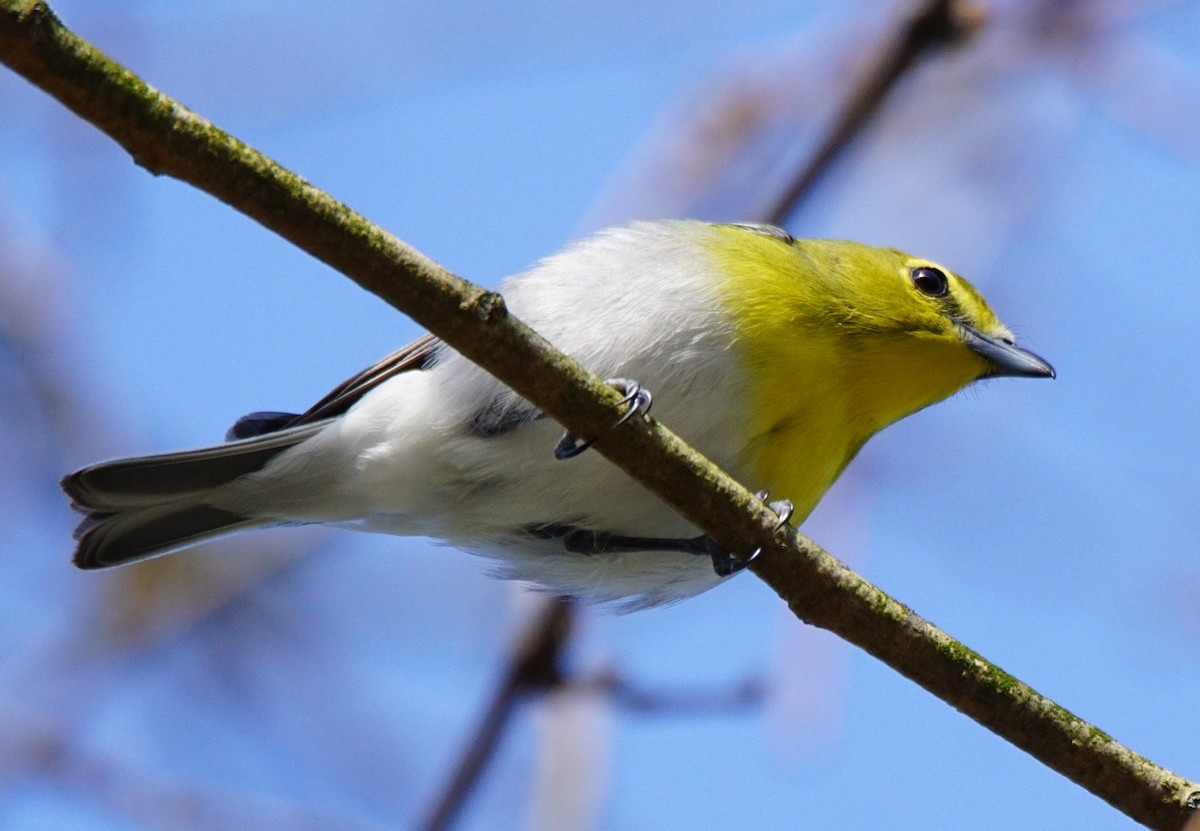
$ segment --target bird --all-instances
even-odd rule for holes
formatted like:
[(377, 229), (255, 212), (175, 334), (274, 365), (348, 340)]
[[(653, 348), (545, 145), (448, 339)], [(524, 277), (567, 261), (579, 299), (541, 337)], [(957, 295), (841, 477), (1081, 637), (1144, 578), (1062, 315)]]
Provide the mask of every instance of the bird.
[[(968, 280), (932, 261), (853, 241), (800, 239), (773, 225), (665, 220), (637, 222), (586, 236), (502, 283), (500, 290), (510, 310), (567, 354), (627, 392), (628, 415), (654, 405), (656, 418), (752, 490), (772, 494), (781, 520), (799, 526), (871, 436), (885, 427), (985, 378), (1056, 376), (1051, 364), (1020, 346)], [(255, 412), (236, 421), (222, 445), (104, 462), (66, 475), (61, 485), (83, 517), (76, 530), (75, 566), (92, 570), (141, 561), (232, 532), (266, 526), (317, 523), (378, 533), (424, 536), (491, 559), (498, 576), (627, 610), (672, 603), (710, 589), (742, 569), (750, 554), (725, 552), (702, 531), (555, 423), (539, 409), (428, 333), (344, 382), (303, 413)]]

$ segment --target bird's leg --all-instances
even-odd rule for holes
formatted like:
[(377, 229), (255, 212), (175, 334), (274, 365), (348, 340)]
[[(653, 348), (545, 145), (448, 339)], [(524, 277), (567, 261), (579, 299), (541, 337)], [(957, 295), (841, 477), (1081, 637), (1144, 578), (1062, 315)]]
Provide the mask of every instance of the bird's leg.
[[(652, 402), (652, 394), (637, 382), (622, 378), (612, 378), (605, 381), (625, 394), (620, 404), (623, 406), (628, 405), (625, 411), (613, 426), (616, 427), (630, 419), (635, 414), (640, 414), (644, 417), (649, 412)], [(577, 456), (594, 444), (595, 438), (582, 440), (567, 430), (557, 444), (554, 451), (555, 459), (564, 460)]]
[[(692, 538), (664, 538), (629, 536), (587, 529), (565, 524), (552, 524), (527, 528), (530, 534), (542, 539), (561, 539), (566, 551), (589, 556), (650, 551), (672, 551), (710, 557), (717, 576), (727, 577), (745, 568), (762, 551), (758, 548), (747, 557), (736, 557), (707, 534)], [(767, 504), (779, 517), (775, 530), (779, 530), (786, 525), (794, 510), (791, 501), (779, 500)], [(755, 495), (765, 501), (767, 495), (764, 490)]]
[(551, 524), (527, 528), (529, 533), (541, 539), (561, 539), (564, 549), (569, 552), (588, 556), (649, 551), (677, 551), (685, 553), (701, 554), (706, 552), (701, 549), (703, 537), (691, 538), (664, 538), (629, 536), (594, 530), (563, 524)]

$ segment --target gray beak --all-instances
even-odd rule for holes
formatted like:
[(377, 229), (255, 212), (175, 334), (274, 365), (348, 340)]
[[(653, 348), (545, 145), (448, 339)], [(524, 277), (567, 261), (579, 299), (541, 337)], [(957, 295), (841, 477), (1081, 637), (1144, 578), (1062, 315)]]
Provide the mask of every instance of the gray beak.
[(1041, 377), (1056, 378), (1056, 373), (1052, 366), (1034, 353), (1016, 346), (1016, 345), (985, 334), (970, 326), (960, 323), (966, 345), (986, 360), (991, 367), (983, 377)]

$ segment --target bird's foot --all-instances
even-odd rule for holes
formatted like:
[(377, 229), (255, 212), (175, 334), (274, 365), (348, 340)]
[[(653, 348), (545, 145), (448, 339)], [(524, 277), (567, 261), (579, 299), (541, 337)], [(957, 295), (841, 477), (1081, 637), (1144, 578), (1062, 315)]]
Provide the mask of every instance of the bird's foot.
[[(757, 548), (745, 557), (737, 557), (708, 536), (703, 536), (694, 541), (703, 549), (701, 553), (707, 554), (711, 558), (714, 571), (719, 577), (727, 577), (743, 570), (761, 553), (761, 547)], [(766, 504), (777, 516), (778, 521), (773, 530), (777, 532), (786, 526), (794, 512), (794, 504), (788, 500), (776, 500)], [(766, 503), (768, 495), (766, 490), (756, 492), (755, 496)]]
[[(618, 426), (637, 414), (644, 416), (649, 412), (652, 402), (651, 393), (638, 382), (622, 378), (612, 378), (605, 381), (625, 394), (619, 405), (626, 407), (625, 411), (613, 426)], [(555, 447), (554, 454), (557, 460), (565, 460), (579, 455), (594, 443), (595, 438), (581, 440), (569, 431), (564, 433)]]

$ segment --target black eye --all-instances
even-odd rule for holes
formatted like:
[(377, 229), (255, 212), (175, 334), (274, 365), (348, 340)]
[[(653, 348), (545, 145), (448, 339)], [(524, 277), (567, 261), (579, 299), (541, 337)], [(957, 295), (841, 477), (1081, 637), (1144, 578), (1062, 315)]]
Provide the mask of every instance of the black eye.
[(910, 271), (910, 277), (915, 287), (924, 294), (933, 297), (941, 297), (946, 295), (949, 290), (948, 278), (944, 272), (937, 268), (929, 266), (913, 267)]

